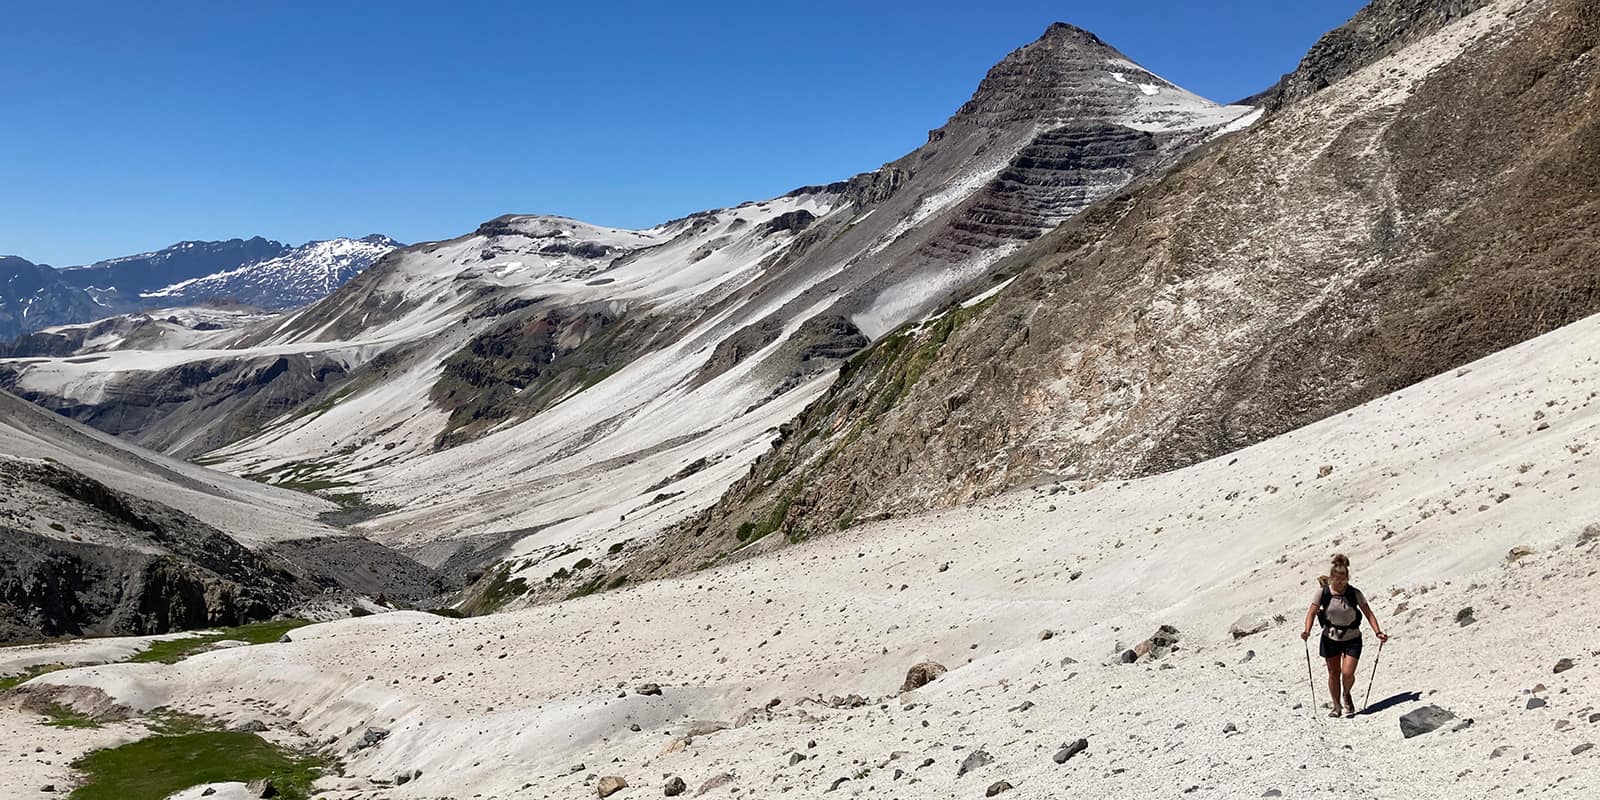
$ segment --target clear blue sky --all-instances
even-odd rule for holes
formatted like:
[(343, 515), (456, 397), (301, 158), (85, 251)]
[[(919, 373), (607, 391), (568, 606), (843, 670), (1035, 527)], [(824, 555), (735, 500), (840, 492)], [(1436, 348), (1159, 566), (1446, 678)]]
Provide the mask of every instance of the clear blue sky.
[(1138, 4), (1072, 0), (754, 3), (750, 2), (297, 2), (9, 3), (0, 16), (0, 250), (61, 267), (164, 246), (179, 240), (261, 235), (298, 244), (308, 239), (381, 232), (409, 242), (456, 236), (501, 213), (555, 213), (610, 225), (641, 227), (701, 209), (730, 205), (870, 170), (915, 148), (965, 100), (990, 66), (1058, 19), (1090, 29), (1162, 77), (1218, 101), (1252, 95), (1292, 68), (1312, 42), (1360, 8), (1359, 0), (1146, 0)]

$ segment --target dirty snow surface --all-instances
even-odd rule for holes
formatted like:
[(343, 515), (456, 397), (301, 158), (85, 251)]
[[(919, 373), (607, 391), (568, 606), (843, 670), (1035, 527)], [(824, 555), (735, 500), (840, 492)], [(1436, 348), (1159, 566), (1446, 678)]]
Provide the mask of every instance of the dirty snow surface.
[[(413, 612), (385, 614), (304, 628), (288, 643), (204, 654), (180, 663), (109, 665), (48, 674), (33, 683), (93, 686), (140, 710), (166, 705), (235, 720), (259, 718), (284, 735), (329, 747), (346, 759), (345, 777), (325, 780), (326, 798), (572, 798), (595, 795), (599, 778), (617, 774), (631, 785), (619, 797), (657, 796), (670, 775), (711, 796), (975, 798), (1003, 779), (1017, 798), (1088, 796), (1304, 797), (1337, 785), (1345, 796), (1386, 798), (1593, 797), (1600, 793), (1600, 709), (1600, 622), (1574, 611), (1600, 568), (1600, 361), (1598, 316), (1291, 434), (1188, 469), (1136, 481), (1038, 487), (960, 510), (870, 524), (718, 569), (536, 608), (460, 621)], [(1331, 553), (1344, 551), (1391, 640), (1382, 652), (1369, 640), (1356, 692), (1363, 698), (1376, 660), (1371, 711), (1353, 719), (1327, 719), (1325, 682), (1310, 686), (1298, 626)], [(1432, 704), (1457, 718), (1416, 738), (1402, 738), (1398, 717)], [(1173, 651), (1125, 665), (1119, 657), (1166, 624), (1178, 630)], [(950, 670), (923, 688), (900, 693), (908, 667), (931, 660)], [(98, 743), (93, 731), (77, 742), (52, 741), (62, 760)], [(351, 750), (372, 727), (388, 732), (377, 745)], [(1088, 747), (1061, 764), (1054, 756), (1080, 738)], [(1229, 629), (1253, 619), (1260, 631), (1235, 639)], [(0, 714), (13, 731), (24, 711)]]

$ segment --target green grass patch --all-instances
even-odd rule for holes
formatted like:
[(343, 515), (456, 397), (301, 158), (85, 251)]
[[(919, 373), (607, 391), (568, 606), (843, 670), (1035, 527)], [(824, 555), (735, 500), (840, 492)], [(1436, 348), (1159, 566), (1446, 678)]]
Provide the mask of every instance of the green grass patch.
[(0, 677), (0, 692), (4, 692), (41, 675), (69, 668), (69, 665), (56, 663), (37, 665), (27, 668), (22, 674), (4, 677)]
[(88, 716), (66, 705), (52, 703), (43, 707), (40, 713), (47, 718), (46, 724), (52, 727), (67, 728), (100, 728), (100, 723)]
[(118, 747), (96, 751), (72, 763), (85, 777), (84, 783), (69, 796), (71, 800), (160, 800), (182, 789), (206, 783), (268, 779), (277, 791), (276, 796), (288, 800), (308, 799), (312, 784), (330, 765), (321, 757), (289, 751), (272, 744), (253, 733), (209, 730), (191, 730), (174, 733), (165, 733)]
[(462, 605), (462, 610), (466, 615), (473, 616), (490, 613), (498, 610), (510, 601), (526, 594), (530, 588), (525, 578), (519, 577), (511, 577), (509, 566), (502, 565), (494, 570), (487, 580), (481, 584), (482, 588), (476, 591)]
[(188, 657), (218, 642), (228, 640), (259, 644), (275, 642), (286, 633), (309, 624), (306, 620), (274, 620), (241, 626), (225, 628), (213, 633), (156, 642), (131, 658), (130, 662), (141, 663), (157, 662), (171, 664)]

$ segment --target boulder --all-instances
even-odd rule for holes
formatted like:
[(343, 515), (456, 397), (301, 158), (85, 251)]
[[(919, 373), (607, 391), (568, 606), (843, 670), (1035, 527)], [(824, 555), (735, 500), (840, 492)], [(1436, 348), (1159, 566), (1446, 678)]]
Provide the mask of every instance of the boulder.
[(946, 667), (935, 662), (924, 662), (915, 665), (909, 669), (900, 691), (902, 693), (914, 690), (922, 687), (948, 672)]
[(1436, 730), (1448, 722), (1457, 719), (1455, 714), (1434, 704), (1414, 710), (1402, 716), (1399, 721), (1400, 727), (1404, 738), (1409, 738)]
[(1065, 746), (1053, 756), (1054, 763), (1063, 764), (1078, 754), (1086, 750), (1088, 745), (1086, 738), (1080, 738), (1074, 742)]
[(605, 776), (600, 779), (597, 785), (596, 790), (599, 797), (603, 798), (608, 797), (616, 793), (629, 786), (625, 779), (619, 776)]
[(679, 795), (686, 791), (686, 784), (682, 778), (677, 776), (672, 776), (666, 783), (663, 790), (665, 796), (671, 797)]

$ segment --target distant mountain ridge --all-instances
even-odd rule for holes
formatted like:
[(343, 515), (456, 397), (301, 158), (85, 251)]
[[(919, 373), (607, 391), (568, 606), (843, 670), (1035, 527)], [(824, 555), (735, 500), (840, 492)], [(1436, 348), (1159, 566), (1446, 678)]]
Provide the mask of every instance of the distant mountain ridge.
[(324, 297), (401, 243), (378, 233), (356, 239), (343, 237), (311, 242), (295, 247), (261, 237), (215, 241), (184, 241), (156, 251), (104, 260), (93, 264), (56, 269), (15, 256), (0, 257), (0, 340), (7, 340), (52, 326), (84, 323), (120, 314), (162, 307), (175, 307), (222, 299), (276, 310), (301, 306)]

